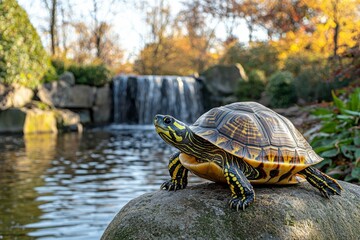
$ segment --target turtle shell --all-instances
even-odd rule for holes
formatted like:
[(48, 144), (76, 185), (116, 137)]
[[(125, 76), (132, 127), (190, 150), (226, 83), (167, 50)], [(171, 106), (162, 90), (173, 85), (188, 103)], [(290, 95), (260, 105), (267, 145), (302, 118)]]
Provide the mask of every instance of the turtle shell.
[(316, 154), (310, 145), (302, 135), (287, 118), (256, 102), (239, 102), (212, 109), (201, 116), (190, 128), (197, 135), (210, 142), (216, 146), (242, 159), (254, 167), (263, 169), (266, 173), (267, 181), (271, 179), (277, 182), (276, 176), (280, 177), (289, 171), (289, 176), (309, 166), (319, 162), (323, 159)]

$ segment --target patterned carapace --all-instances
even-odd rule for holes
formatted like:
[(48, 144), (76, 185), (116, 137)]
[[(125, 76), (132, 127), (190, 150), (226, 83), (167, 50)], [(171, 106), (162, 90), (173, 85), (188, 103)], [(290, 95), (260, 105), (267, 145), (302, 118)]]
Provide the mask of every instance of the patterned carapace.
[(208, 141), (232, 154), (244, 159), (245, 161), (272, 162), (279, 164), (304, 165), (312, 165), (323, 160), (313, 150), (309, 144), (288, 119), (257, 103), (253, 102), (248, 103), (236, 103), (213, 109), (203, 115), (190, 127), (194, 133)]

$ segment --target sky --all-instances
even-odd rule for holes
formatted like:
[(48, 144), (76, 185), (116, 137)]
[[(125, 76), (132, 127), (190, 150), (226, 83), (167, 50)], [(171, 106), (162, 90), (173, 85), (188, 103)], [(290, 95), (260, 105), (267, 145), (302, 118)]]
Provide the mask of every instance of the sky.
[[(124, 3), (120, 1), (112, 5), (108, 4), (112, 1), (102, 1), (101, 9), (103, 10), (100, 14), (101, 18), (105, 19), (112, 24), (113, 30), (119, 37), (119, 43), (124, 52), (125, 56), (124, 61), (128, 60), (131, 62), (135, 60), (138, 53), (140, 52), (144, 45), (150, 41), (148, 37), (149, 29), (145, 22), (146, 10), (140, 10), (139, 6), (134, 5), (142, 1), (128, 0)], [(44, 28), (48, 23), (48, 13), (45, 8), (42, 0), (18, 0), (19, 4), (26, 10), (32, 23), (38, 31), (41, 37), (43, 44), (47, 47), (49, 39), (44, 33)], [(69, 13), (73, 18), (87, 21), (91, 21), (92, 0), (77, 0), (75, 4), (72, 4), (73, 13)], [(217, 20), (207, 23), (211, 26), (216, 26), (216, 35), (219, 40), (225, 40), (226, 34), (226, 27), (224, 23)], [(244, 23), (240, 21), (235, 31), (235, 35), (245, 44), (248, 40), (248, 31)], [(174, 16), (182, 7), (181, 0), (169, 0), (172, 13)], [(259, 39), (262, 39), (266, 37), (264, 33), (258, 32), (254, 35)], [(156, 4), (157, 0), (148, 0), (152, 4)], [(117, 14), (109, 14), (109, 11), (113, 11)]]

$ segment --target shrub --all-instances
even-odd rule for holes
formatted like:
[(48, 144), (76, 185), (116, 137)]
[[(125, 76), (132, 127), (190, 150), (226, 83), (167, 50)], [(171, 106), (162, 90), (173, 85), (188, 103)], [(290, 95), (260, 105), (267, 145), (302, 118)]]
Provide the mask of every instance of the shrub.
[(266, 93), (270, 99), (270, 105), (273, 107), (287, 107), (292, 104), (296, 102), (297, 99), (295, 91), (294, 80), (292, 73), (291, 73), (287, 71), (279, 71), (270, 76), (269, 81), (269, 82), (266, 87)]
[(73, 73), (75, 77), (75, 80), (77, 84), (82, 84), (94, 86), (101, 86), (105, 84), (111, 80), (112, 75), (110, 71), (103, 65), (102, 64), (98, 65), (81, 65), (73, 64), (68, 67), (67, 70)]
[(264, 71), (258, 70), (254, 70), (249, 73), (247, 82), (240, 82), (237, 89), (236, 94), (236, 95), (240, 101), (253, 100), (257, 100), (261, 98), (261, 93), (265, 90), (266, 80), (265, 74)]
[(331, 100), (331, 94), (332, 84), (328, 81), (324, 80), (327, 76), (326, 69), (322, 68), (318, 66), (313, 66), (302, 70), (295, 79), (294, 83), (296, 91), (297, 98), (304, 100), (306, 102), (317, 102), (325, 100), (327, 101)]
[(296, 77), (294, 82), (296, 90), (296, 94), (298, 98), (303, 100), (306, 102), (311, 102), (332, 101), (332, 91), (338, 89), (348, 86), (350, 83), (355, 82), (353, 78), (345, 77), (348, 75), (340, 72), (336, 75), (331, 74), (336, 64), (330, 62), (325, 65), (321, 64), (317, 65), (315, 64), (311, 66), (303, 67)]
[(48, 70), (45, 74), (42, 80), (44, 81), (42, 82), (50, 82), (58, 79), (58, 77), (59, 77), (57, 72), (55, 68), (53, 67), (55, 66), (50, 65), (50, 68), (49, 66)]
[(54, 71), (57, 75), (61, 75), (66, 71), (72, 72), (75, 78), (76, 84), (81, 84), (95, 86), (101, 86), (105, 84), (111, 80), (112, 74), (105, 65), (101, 64), (80, 65), (80, 64), (71, 63), (68, 61), (64, 62), (63, 60), (59, 59), (52, 59), (51, 61)]
[(299, 75), (301, 73), (314, 66), (321, 67), (319, 66), (324, 66), (326, 62), (326, 58), (322, 56), (320, 56), (313, 52), (307, 51), (302, 52), (304, 53), (294, 55), (290, 55), (285, 61), (285, 65), (283, 70), (289, 71), (292, 72), (295, 77)]
[(359, 127), (360, 121), (360, 88), (356, 88), (346, 101), (341, 101), (333, 92), (333, 99), (334, 107), (330, 108), (320, 108), (314, 111), (313, 114), (321, 119), (321, 126), (319, 134), (315, 136), (311, 143), (314, 150), (325, 159), (316, 166), (333, 177), (346, 181), (360, 183), (360, 131)]
[(51, 63), (55, 70), (58, 75), (60, 75), (66, 71), (65, 62), (63, 60), (59, 59), (53, 59), (52, 58)]
[(18, 83), (34, 89), (42, 80), (50, 65), (50, 61), (42, 45), (39, 37), (36, 31), (30, 22), (26, 13), (18, 4), (16, 0), (2, 0), (0, 3), (0, 82), (9, 84), (14, 83)]

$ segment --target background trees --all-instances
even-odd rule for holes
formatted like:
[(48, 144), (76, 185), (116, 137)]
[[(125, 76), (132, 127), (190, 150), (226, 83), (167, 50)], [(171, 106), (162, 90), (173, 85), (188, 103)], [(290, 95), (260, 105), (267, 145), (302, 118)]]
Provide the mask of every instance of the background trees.
[[(279, 71), (288, 71), (293, 74), (295, 87), (299, 92), (298, 96), (308, 101), (328, 99), (331, 95), (323, 96), (317, 85), (325, 84), (330, 89), (345, 79), (338, 76), (348, 76), (342, 72), (351, 69), (350, 73), (354, 75), (358, 66), (358, 58), (360, 35), (360, 12), (358, 0), (329, 0), (325, 1), (315, 0), (228, 0), (224, 1), (197, 0), (193, 1), (145, 0), (134, 2), (123, 0), (115, 0), (104, 2), (97, 0), (32, 0), (30, 4), (37, 4), (46, 14), (29, 14), (35, 23), (45, 46), (53, 59), (80, 64), (102, 64), (117, 73), (158, 74), (170, 74), (187, 75), (202, 72), (212, 65), (238, 63), (242, 64), (247, 72), (258, 71), (263, 72), (266, 80)], [(129, 49), (121, 45), (120, 41), (128, 40), (134, 31), (141, 37), (135, 49)], [(123, 32), (119, 24), (124, 22), (126, 26), (134, 24), (131, 32)], [(309, 80), (310, 89), (301, 88), (299, 82)], [(129, 18), (117, 18), (128, 9), (132, 10)], [(135, 25), (132, 15), (136, 15), (142, 22)], [(29, 1), (19, 0), (20, 3), (25, 4)]]

